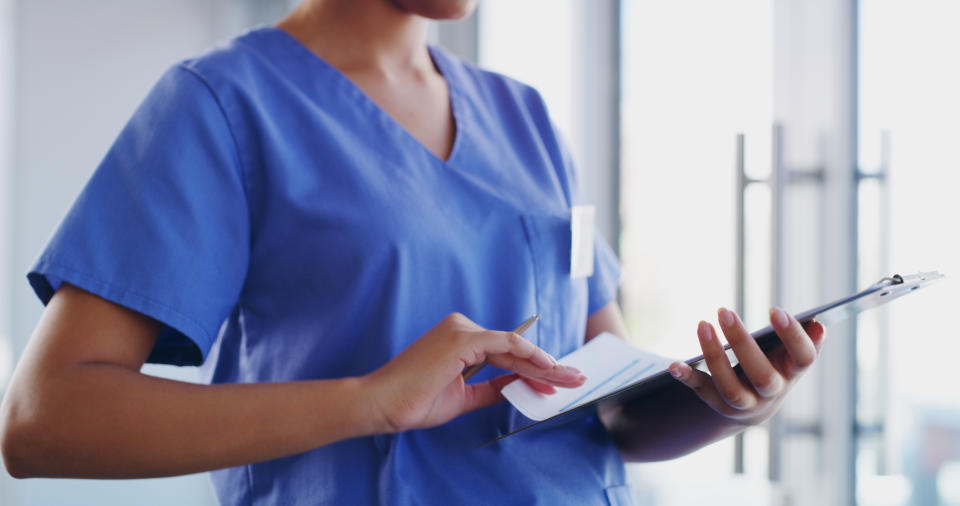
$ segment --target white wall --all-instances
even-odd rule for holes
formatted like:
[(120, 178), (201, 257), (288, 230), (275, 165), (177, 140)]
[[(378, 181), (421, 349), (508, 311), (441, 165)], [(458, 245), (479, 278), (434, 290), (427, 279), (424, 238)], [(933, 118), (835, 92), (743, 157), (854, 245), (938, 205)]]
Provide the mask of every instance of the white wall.
[(13, 83), (12, 79), (14, 46), (13, 27), (13, 4), (11, 0), (0, 0), (0, 392), (12, 365), (12, 348), (9, 337), (11, 328), (10, 316), (9, 291), (4, 288), (10, 286), (10, 255), (8, 245), (11, 232), (12, 217), (11, 188), (11, 167), (13, 160), (11, 148), (13, 93), (12, 87)]
[[(12, 336), (14, 356), (19, 356), (43, 308), (26, 283), (25, 274), (124, 123), (164, 70), (170, 65), (242, 29), (244, 25), (269, 21), (286, 8), (285, 0), (163, 0), (5, 0), (0, 0), (0, 291), (0, 348), (5, 332)], [(0, 471), (0, 503), (5, 505), (90, 504), (166, 504), (201, 505), (216, 504), (206, 475), (165, 479), (122, 481), (34, 480), (15, 481)], [(152, 372), (189, 379), (193, 373), (190, 369), (156, 368)], [(10, 116), (4, 112), (5, 96), (14, 105), (11, 136), (4, 135), (4, 125)], [(5, 50), (12, 50), (12, 80), (4, 65)], [(7, 382), (0, 351), (0, 389)], [(12, 24), (6, 24), (6, 5), (13, 6)], [(12, 94), (5, 94), (6, 86), (12, 84)], [(9, 160), (10, 171), (2, 170)], [(4, 313), (12, 317), (4, 323)]]
[[(11, 145), (12, 107), (13, 102), (12, 89), (13, 25), (12, 0), (0, 0), (0, 393), (12, 366), (13, 360), (10, 333), (11, 326), (10, 317), (9, 292), (11, 267), (9, 249), (12, 205), (10, 188), (12, 155), (10, 149)], [(7, 482), (11, 480), (4, 473), (0, 473), (0, 504), (12, 504), (12, 492)]]

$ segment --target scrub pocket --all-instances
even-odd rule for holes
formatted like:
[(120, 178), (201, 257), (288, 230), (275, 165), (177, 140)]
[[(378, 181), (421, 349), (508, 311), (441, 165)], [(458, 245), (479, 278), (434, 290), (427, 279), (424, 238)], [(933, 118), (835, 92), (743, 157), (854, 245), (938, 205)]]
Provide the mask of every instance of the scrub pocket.
[[(528, 247), (533, 279), (535, 306), (540, 318), (535, 326), (536, 334), (526, 333), (525, 337), (558, 359), (583, 345), (588, 309), (588, 293), (586, 278), (572, 279), (570, 275), (571, 221), (570, 216), (544, 215), (521, 215), (521, 219)], [(509, 433), (533, 423), (512, 407), (505, 426), (501, 426), (501, 434)]]
[(536, 344), (555, 356), (560, 357), (569, 353), (583, 344), (588, 308), (587, 279), (572, 279), (570, 273), (571, 239), (571, 216), (539, 215), (523, 215), (522, 220), (530, 250), (534, 277), (536, 304), (540, 317), (537, 327)]

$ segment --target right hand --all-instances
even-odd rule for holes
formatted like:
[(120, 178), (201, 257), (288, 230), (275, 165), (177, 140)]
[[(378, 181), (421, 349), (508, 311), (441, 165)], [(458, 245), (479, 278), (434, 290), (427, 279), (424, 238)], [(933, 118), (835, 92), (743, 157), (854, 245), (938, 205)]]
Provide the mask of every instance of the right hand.
[[(575, 368), (558, 365), (554, 358), (516, 333), (486, 330), (458, 312), (445, 318), (384, 366), (362, 378), (371, 388), (373, 394), (371, 398), (379, 432), (397, 432), (440, 425), (466, 412), (493, 404), (501, 400), (500, 389), (519, 376), (536, 388), (547, 393), (555, 386), (571, 388), (579, 386), (587, 379)], [(461, 375), (465, 368), (485, 361), (491, 365), (514, 372), (484, 382), (466, 385)]]

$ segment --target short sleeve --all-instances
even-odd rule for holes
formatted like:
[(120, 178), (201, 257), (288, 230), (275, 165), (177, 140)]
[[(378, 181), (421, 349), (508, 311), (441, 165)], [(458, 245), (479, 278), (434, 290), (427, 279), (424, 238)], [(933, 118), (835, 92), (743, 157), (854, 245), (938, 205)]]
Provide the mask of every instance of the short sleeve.
[[(615, 253), (604, 238), (600, 234), (595, 232), (594, 237), (594, 266), (593, 273), (588, 279), (588, 315), (592, 314), (617, 298), (621, 277), (621, 268)], [(564, 190), (570, 206), (581, 203), (576, 167), (569, 149), (555, 126), (551, 124), (549, 131), (556, 146), (555, 162), (563, 169)]]
[(594, 247), (594, 272), (588, 279), (588, 315), (597, 311), (616, 299), (621, 277), (621, 271), (618, 259), (609, 245), (599, 234), (595, 234)]
[(204, 80), (189, 67), (177, 66), (166, 72), (128, 122), (68, 213), (27, 277), (40, 300), (46, 305), (63, 281), (152, 318), (164, 325), (148, 361), (181, 365), (201, 364), (217, 336), (220, 327), (235, 306), (246, 275), (249, 258), (249, 218), (243, 177), (236, 145), (220, 102)]

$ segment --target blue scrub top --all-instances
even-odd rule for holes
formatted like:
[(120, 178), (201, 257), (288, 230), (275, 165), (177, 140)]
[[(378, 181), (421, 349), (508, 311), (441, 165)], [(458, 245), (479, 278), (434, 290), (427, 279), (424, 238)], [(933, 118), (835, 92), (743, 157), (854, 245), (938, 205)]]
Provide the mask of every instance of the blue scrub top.
[[(457, 136), (448, 161), (437, 158), (337, 70), (278, 28), (259, 28), (169, 70), (145, 99), (104, 159), (27, 278), (44, 304), (64, 281), (164, 323), (150, 361), (198, 365), (211, 383), (284, 381), (358, 376), (379, 368), (450, 312), (461, 312), (486, 328), (511, 329), (535, 312), (543, 316), (525, 335), (552, 355), (563, 356), (583, 344), (586, 316), (614, 299), (619, 275), (617, 262), (606, 243), (595, 242), (595, 274), (587, 280), (570, 278), (570, 208), (579, 202), (572, 164), (550, 121), (542, 99), (532, 88), (467, 64), (436, 47), (429, 52), (449, 85)], [(525, 433), (479, 449), (474, 446), (519, 426), (523, 419), (508, 403), (499, 404), (464, 415), (438, 428), (346, 440), (290, 457), (210, 473), (222, 504), (629, 504), (622, 459), (596, 417), (557, 429)], [(488, 366), (475, 380), (485, 380), (504, 372)]]

